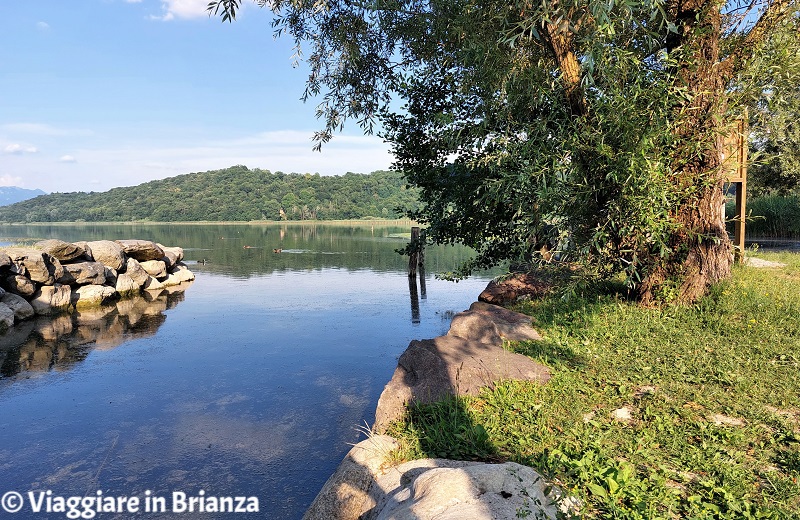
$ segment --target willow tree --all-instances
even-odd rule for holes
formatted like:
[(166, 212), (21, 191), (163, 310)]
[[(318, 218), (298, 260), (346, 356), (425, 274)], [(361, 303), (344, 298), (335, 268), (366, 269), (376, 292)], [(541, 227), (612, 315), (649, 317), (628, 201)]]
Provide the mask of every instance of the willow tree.
[[(429, 225), (428, 238), (439, 243), (463, 242), (477, 250), (476, 258), (462, 268), (461, 274), (507, 260), (537, 260), (544, 244), (561, 259), (581, 262), (600, 277), (622, 273), (645, 304), (657, 300), (694, 301), (731, 272), (732, 248), (723, 223), (723, 143), (745, 87), (735, 82), (744, 65), (759, 54), (772, 27), (796, 18), (796, 0), (758, 0), (730, 3), (714, 0), (256, 0), (272, 11), (275, 32), (293, 37), (310, 70), (304, 98), (319, 98), (318, 115), (326, 126), (314, 136), (319, 146), (328, 141), (347, 119), (356, 119), (368, 133), (376, 129), (394, 147), (395, 165), (420, 190), (424, 208), (410, 216)], [(209, 3), (209, 12), (233, 21), (242, 0), (220, 0)]]

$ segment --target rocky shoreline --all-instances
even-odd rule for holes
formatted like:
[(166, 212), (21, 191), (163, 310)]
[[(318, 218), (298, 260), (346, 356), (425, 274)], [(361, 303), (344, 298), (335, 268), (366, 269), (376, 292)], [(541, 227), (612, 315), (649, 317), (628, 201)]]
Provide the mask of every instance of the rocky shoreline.
[[(502, 347), (505, 341), (533, 341), (541, 339), (532, 326), (530, 317), (496, 305), (526, 296), (521, 289), (525, 281), (513, 280), (499, 284), (492, 282), (470, 309), (454, 316), (448, 334), (429, 340), (413, 341), (399, 359), (394, 375), (381, 394), (376, 411), (376, 420), (369, 438), (355, 445), (326, 483), (304, 515), (304, 520), (338, 520), (468, 518), (473, 520), (517, 518), (521, 515), (536, 518), (554, 519), (570, 506), (571, 501), (533, 469), (510, 462), (499, 464), (439, 459), (423, 459), (396, 464), (391, 453), (399, 447), (397, 440), (385, 434), (388, 425), (403, 416), (409, 402), (431, 403), (450, 395), (475, 395), (483, 388), (502, 380), (528, 380), (544, 384), (551, 378), (548, 368)], [(541, 294), (549, 288), (536, 285), (527, 294)]]
[(0, 248), (0, 328), (8, 329), (20, 322), (38, 315), (52, 315), (100, 306), (119, 299), (144, 293), (153, 293), (194, 280), (194, 275), (183, 262), (183, 250), (179, 247), (168, 247), (151, 241), (134, 239), (113, 241), (109, 240), (71, 243), (51, 238), (29, 246)]

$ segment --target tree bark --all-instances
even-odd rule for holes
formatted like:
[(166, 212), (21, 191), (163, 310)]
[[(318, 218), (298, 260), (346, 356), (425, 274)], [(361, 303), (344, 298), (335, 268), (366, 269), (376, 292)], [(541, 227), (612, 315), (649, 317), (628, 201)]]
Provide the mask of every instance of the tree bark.
[(725, 79), (719, 64), (719, 46), (721, 34), (721, 17), (718, 4), (707, 0), (677, 1), (671, 4), (679, 32), (668, 41), (668, 52), (679, 53), (681, 68), (677, 73), (677, 80), (690, 96), (675, 108), (675, 136), (677, 144), (673, 164), (673, 187), (682, 197), (674, 215), (677, 226), (670, 239), (671, 253), (665, 258), (654, 257), (654, 262), (638, 290), (640, 301), (646, 305), (668, 300), (686, 304), (694, 302), (706, 294), (709, 286), (730, 276), (733, 261), (732, 246), (725, 227), (722, 159), (725, 109)]

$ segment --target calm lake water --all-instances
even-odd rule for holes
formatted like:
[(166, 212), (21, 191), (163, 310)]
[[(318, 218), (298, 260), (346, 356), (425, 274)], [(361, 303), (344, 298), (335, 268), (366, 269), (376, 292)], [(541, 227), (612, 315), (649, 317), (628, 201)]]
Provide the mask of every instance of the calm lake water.
[[(378, 396), (393, 373), (397, 358), (412, 339), (436, 337), (446, 331), (453, 313), (466, 309), (488, 283), (487, 275), (455, 284), (434, 279), (434, 273), (449, 270), (470, 255), (466, 248), (429, 249), (426, 256), (427, 272), (424, 287), (410, 287), (406, 273), (407, 259), (393, 252), (408, 241), (396, 235), (409, 232), (409, 226), (369, 225), (75, 225), (67, 226), (0, 226), (0, 242), (59, 238), (67, 241), (136, 238), (182, 247), (197, 280), (183, 292), (127, 302), (100, 312), (33, 321), (0, 338), (0, 493), (51, 490), (54, 496), (115, 495), (171, 497), (177, 490), (196, 497), (202, 489), (207, 496), (257, 496), (262, 513), (248, 517), (298, 519), (350, 447), (363, 438), (357, 428), (372, 423)], [(220, 518), (226, 515), (204, 514), (202, 518)]]

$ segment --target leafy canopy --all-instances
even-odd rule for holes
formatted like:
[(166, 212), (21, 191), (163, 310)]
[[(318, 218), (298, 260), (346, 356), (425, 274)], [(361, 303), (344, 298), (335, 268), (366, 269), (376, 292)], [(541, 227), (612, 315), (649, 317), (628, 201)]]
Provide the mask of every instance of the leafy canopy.
[[(320, 147), (349, 119), (355, 119), (368, 132), (377, 130), (393, 147), (397, 167), (420, 190), (424, 208), (410, 215), (429, 226), (428, 238), (439, 243), (463, 242), (479, 254), (460, 271), (460, 275), (507, 260), (535, 261), (542, 258), (542, 248), (557, 251), (561, 259), (582, 261), (600, 276), (623, 272), (633, 288), (663, 264), (683, 262), (690, 257), (686, 243), (721, 239), (690, 228), (686, 215), (720, 180), (716, 144), (725, 128), (720, 116), (731, 114), (741, 103), (726, 104), (743, 64), (757, 54), (770, 27), (787, 20), (796, 27), (796, 0), (738, 2), (651, 0), (511, 0), (257, 0), (273, 11), (276, 34), (290, 33), (311, 70), (304, 98), (319, 98), (318, 115), (326, 125), (315, 137)], [(220, 0), (209, 3), (209, 12), (231, 21), (241, 6), (240, 0)], [(752, 84), (737, 94), (752, 97)], [(796, 53), (796, 41), (782, 47)]]

